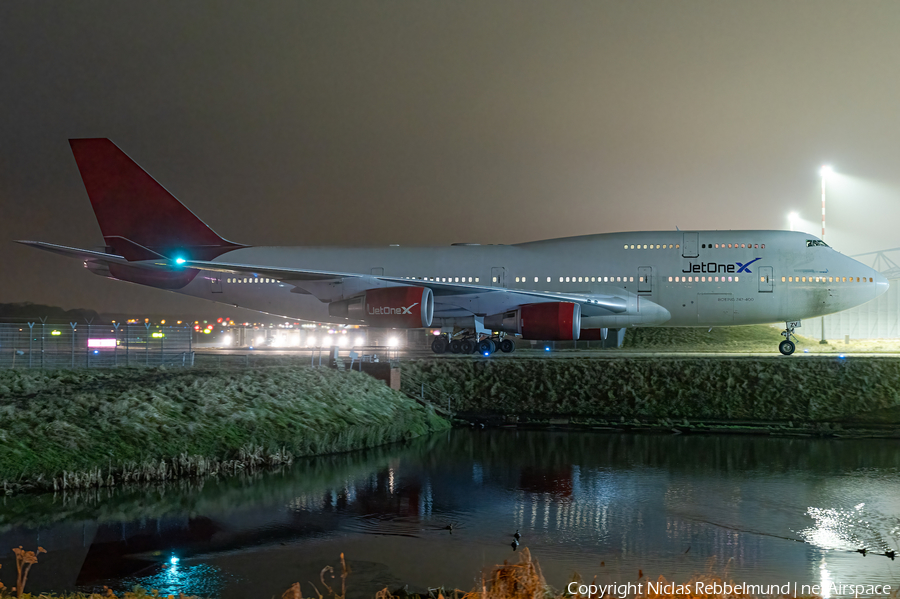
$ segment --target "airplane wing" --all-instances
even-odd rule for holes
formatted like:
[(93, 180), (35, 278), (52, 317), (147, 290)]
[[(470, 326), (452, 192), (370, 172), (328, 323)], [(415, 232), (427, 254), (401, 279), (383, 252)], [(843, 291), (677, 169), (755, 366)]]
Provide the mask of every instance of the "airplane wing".
[(334, 271), (328, 271), (182, 259), (129, 261), (122, 256), (43, 242), (19, 240), (17, 243), (88, 262), (97, 262), (105, 264), (119, 264), (133, 268), (170, 272), (189, 269), (194, 269), (248, 276), (270, 277), (292, 285), (325, 301), (328, 293), (322, 289), (342, 280), (357, 280), (361, 292), (367, 287), (402, 286), (430, 287), (435, 296), (436, 311), (449, 315), (473, 314), (466, 307), (479, 296), (505, 293), (520, 304), (545, 301), (561, 301), (577, 303), (582, 306), (582, 315), (589, 316), (594, 312), (619, 314), (627, 310), (627, 293), (623, 289), (621, 296), (615, 293), (616, 288), (611, 288), (611, 293), (582, 294), (524, 290), (514, 290), (475, 284), (454, 283)]
[[(627, 299), (614, 294), (576, 294), (523, 290), (514, 290), (475, 284), (451, 283), (427, 280), (343, 272), (291, 268), (192, 260), (176, 260), (165, 262), (156, 261), (159, 266), (190, 268), (243, 275), (272, 277), (280, 281), (291, 283), (303, 288), (308, 287), (307, 283), (341, 279), (360, 279), (383, 282), (395, 285), (407, 285), (431, 288), (435, 296), (435, 302), (456, 305), (453, 299), (463, 296), (504, 293), (522, 297), (522, 303), (532, 300), (573, 302), (589, 308), (593, 307), (614, 313), (621, 313), (627, 311)], [(623, 297), (628, 295), (623, 289)]]

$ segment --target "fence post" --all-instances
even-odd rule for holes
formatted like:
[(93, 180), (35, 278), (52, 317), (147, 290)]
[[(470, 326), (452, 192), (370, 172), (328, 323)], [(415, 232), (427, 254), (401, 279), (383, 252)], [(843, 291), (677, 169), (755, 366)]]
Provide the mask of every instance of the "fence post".
[(86, 367), (90, 369), (90, 361), (91, 351), (88, 345), (89, 341), (91, 337), (91, 324), (93, 319), (86, 319), (87, 325), (87, 338), (85, 347), (86, 353)]
[(129, 335), (129, 326), (127, 322), (124, 328), (125, 338), (126, 360), (126, 366), (130, 366)]
[(71, 345), (71, 368), (75, 369), (75, 351), (76, 337), (75, 332), (77, 324), (76, 322), (70, 322), (71, 334), (72, 334)]
[(116, 346), (114, 349), (114, 364), (117, 368), (118, 362), (118, 332), (120, 323), (114, 323), (114, 327), (116, 342)]
[(149, 321), (144, 323), (146, 335), (145, 336), (145, 366), (149, 366), (149, 354), (150, 342), (149, 343), (150, 336), (149, 331), (150, 325)]
[(33, 328), (36, 322), (28, 322), (29, 332), (29, 368), (33, 368), (33, 360), (32, 356), (33, 352)]
[(45, 325), (47, 317), (41, 319), (42, 328), (41, 326), (41, 369), (45, 368), (44, 367), (44, 347)]

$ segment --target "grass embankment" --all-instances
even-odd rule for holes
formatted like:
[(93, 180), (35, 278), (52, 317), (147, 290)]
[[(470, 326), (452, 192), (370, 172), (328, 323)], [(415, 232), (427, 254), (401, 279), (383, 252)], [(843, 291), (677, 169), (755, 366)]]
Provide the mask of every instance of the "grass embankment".
[(454, 411), (477, 416), (525, 416), (541, 419), (569, 417), (584, 423), (622, 419), (658, 422), (667, 426), (676, 421), (705, 419), (722, 421), (816, 423), (878, 422), (889, 427), (900, 422), (900, 359), (886, 358), (875, 360), (852, 359), (686, 358), (626, 358), (611, 360), (594, 360), (583, 358), (560, 360), (525, 359), (511, 360), (427, 360), (407, 362), (403, 365), (403, 386), (414, 393), (423, 382), (436, 398), (451, 396)]
[(288, 463), (295, 457), (348, 451), (406, 439), (450, 426), (430, 410), (365, 374), (324, 369), (290, 368), (231, 371), (163, 368), (40, 372), (11, 370), (0, 372), (0, 480), (6, 489), (20, 485), (53, 488), (109, 485), (124, 481), (149, 481), (235, 470), (254, 465)]
[[(628, 329), (621, 349), (627, 351), (686, 352), (768, 353), (777, 355), (778, 344), (785, 339), (781, 334), (782, 329), (767, 325), (751, 325), (728, 327), (690, 327), (686, 328), (662, 327)], [(792, 336), (798, 352), (821, 353), (866, 352), (900, 352), (900, 340), (862, 339), (851, 339), (848, 345), (841, 339), (828, 339), (826, 344), (820, 344), (817, 321), (812, 321), (805, 328), (797, 329), (797, 333), (805, 333), (810, 336), (798, 335)]]

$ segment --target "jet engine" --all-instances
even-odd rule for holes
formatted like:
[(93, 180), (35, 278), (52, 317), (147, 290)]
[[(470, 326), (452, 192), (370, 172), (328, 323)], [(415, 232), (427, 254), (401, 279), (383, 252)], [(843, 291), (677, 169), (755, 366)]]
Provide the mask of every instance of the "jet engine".
[(367, 290), (361, 295), (348, 299), (331, 302), (328, 307), (329, 315), (361, 322), (371, 326), (389, 328), (421, 328), (431, 326), (434, 309), (434, 302), (432, 290), (428, 288), (410, 286), (373, 289)]
[(521, 335), (523, 339), (554, 341), (571, 340), (579, 340), (581, 320), (581, 308), (579, 304), (568, 302), (549, 302), (544, 303), (524, 305), (518, 309), (487, 317), (483, 320), (485, 328)]

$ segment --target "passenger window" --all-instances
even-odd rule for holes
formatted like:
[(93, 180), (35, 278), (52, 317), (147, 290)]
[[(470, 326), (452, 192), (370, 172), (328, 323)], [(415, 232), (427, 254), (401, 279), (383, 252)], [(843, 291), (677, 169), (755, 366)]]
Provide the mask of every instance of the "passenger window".
[(534, 282), (537, 283), (538, 281), (538, 277), (534, 277)]
[(680, 244), (675, 244), (675, 248), (678, 249), (680, 248)]
[(829, 282), (833, 282), (833, 278), (831, 277), (829, 277), (828, 280)]
[(631, 244), (630, 249), (635, 249), (635, 247), (636, 246), (632, 245)]
[(629, 282), (634, 282), (634, 278), (633, 276), (631, 277), (630, 278)]
[(628, 245), (626, 244), (624, 247), (624, 249), (628, 250), (626, 249), (628, 249)]
[(644, 281), (644, 277), (640, 276), (639, 278), (639, 282), (643, 282)]
[(560, 283), (564, 281), (563, 277), (559, 277), (559, 281)]
[(660, 249), (660, 245), (657, 244), (656, 247), (656, 249)]
[(647, 244), (643, 245), (643, 249), (647, 249), (647, 245), (645, 245)]
[(759, 244), (755, 244), (754, 248), (755, 247), (757, 249), (759, 248)]
[(874, 278), (869, 278), (869, 282), (871, 283), (874, 282), (873, 279)]
[[(673, 277), (669, 276), (671, 277), (668, 277), (668, 281), (671, 282), (673, 282)], [(641, 280), (643, 279), (642, 277)]]
[(739, 282), (739, 277), (735, 276), (737, 277), (734, 277), (734, 281), (737, 282)]
[(479, 278), (477, 276), (475, 279), (476, 284), (477, 283), (479, 282)]
[(495, 276), (493, 277), (492, 278), (492, 282), (496, 283), (497, 281), (497, 277)]

